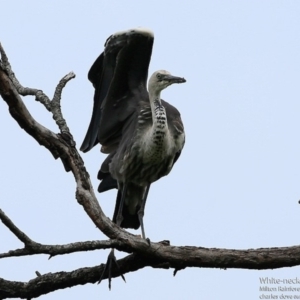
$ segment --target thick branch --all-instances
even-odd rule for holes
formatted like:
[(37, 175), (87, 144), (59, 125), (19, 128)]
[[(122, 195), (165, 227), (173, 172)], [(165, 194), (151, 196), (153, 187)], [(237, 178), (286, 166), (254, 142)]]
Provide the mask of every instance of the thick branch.
[[(168, 254), (173, 255), (173, 251), (184, 251), (187, 256), (197, 249), (203, 252), (201, 256), (196, 264), (203, 267), (215, 267), (227, 269), (227, 267), (244, 268), (248, 268), (252, 269), (255, 266), (262, 270), (264, 265), (269, 269), (269, 262), (276, 256), (280, 262), (287, 260), (288, 263), (292, 263), (292, 259), (288, 259), (290, 255), (295, 255), (299, 256), (299, 247), (279, 248), (270, 248), (267, 255), (267, 249), (247, 250), (203, 249), (205, 248), (183, 247), (171, 247), (171, 249), (166, 249)], [(0, 299), (11, 298), (25, 298), (30, 299), (60, 289), (88, 283), (94, 283), (98, 281), (104, 269), (104, 265), (102, 263), (100, 266), (89, 268), (83, 268), (68, 272), (49, 273), (40, 276), (27, 282), (16, 282), (0, 279)], [(155, 268), (169, 269), (172, 265), (153, 257), (144, 256), (136, 254), (132, 254), (118, 261), (120, 269), (112, 269), (112, 277), (117, 277), (121, 274), (125, 274), (129, 272), (133, 272), (148, 266)], [(180, 265), (176, 269), (182, 269), (187, 266), (183, 260)], [(104, 274), (103, 279), (107, 279), (107, 274)], [(277, 268), (274, 263), (272, 268)]]
[[(13, 298), (24, 298), (29, 299), (38, 297), (56, 290), (89, 283), (96, 283), (99, 279), (104, 270), (104, 265), (102, 264), (99, 266), (87, 268), (82, 268), (69, 272), (48, 273), (48, 274), (41, 275), (27, 282), (18, 282), (5, 280), (0, 278), (0, 299)], [(112, 272), (112, 277), (117, 277), (123, 274), (141, 269), (148, 266), (155, 268), (160, 267), (160, 268), (169, 269), (168, 265), (161, 263), (150, 258), (143, 257), (135, 254), (132, 254), (118, 261), (120, 268), (119, 270), (113, 269)], [(103, 279), (107, 279), (107, 274), (104, 274)]]

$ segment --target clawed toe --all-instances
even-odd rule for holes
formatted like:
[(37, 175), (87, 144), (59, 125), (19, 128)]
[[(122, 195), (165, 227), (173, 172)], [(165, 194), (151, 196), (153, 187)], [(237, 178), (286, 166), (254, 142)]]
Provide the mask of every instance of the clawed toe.
[[(113, 248), (108, 256), (106, 264), (104, 269), (98, 282), (98, 284), (100, 284), (103, 278), (107, 271), (107, 276), (109, 284), (109, 290), (111, 290), (111, 286), (112, 276), (111, 277), (112, 266), (115, 265), (115, 266), (119, 271), (120, 269), (120, 268), (116, 258), (114, 254), (114, 250)], [(122, 279), (126, 282), (125, 278), (123, 274), (121, 274)]]

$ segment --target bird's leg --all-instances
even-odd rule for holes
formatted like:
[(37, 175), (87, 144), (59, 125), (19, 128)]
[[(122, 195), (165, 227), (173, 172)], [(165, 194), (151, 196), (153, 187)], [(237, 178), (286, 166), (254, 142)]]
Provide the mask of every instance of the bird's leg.
[[(146, 188), (143, 196), (141, 206), (138, 212), (138, 218), (140, 223), (142, 234), (143, 239), (146, 239), (144, 227), (143, 220), (145, 207), (148, 194), (150, 187), (150, 183)], [(150, 241), (149, 242), (150, 244)]]
[(125, 200), (127, 189), (127, 185), (128, 184), (124, 183), (122, 191), (122, 194), (119, 206), (117, 215), (116, 220), (116, 224), (120, 227), (123, 220), (123, 216), (122, 211), (123, 211), (123, 207)]

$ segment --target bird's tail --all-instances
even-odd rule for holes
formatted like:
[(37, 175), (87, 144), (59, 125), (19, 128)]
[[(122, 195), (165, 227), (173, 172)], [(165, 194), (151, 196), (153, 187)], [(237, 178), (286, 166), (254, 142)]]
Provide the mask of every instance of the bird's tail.
[[(145, 190), (145, 187), (138, 186), (131, 183), (127, 185), (127, 192), (125, 196), (122, 212), (123, 219), (120, 226), (124, 228), (129, 228), (138, 229), (140, 226), (140, 222), (138, 217), (138, 213), (141, 207), (141, 204)], [(119, 189), (117, 196), (115, 209), (113, 219), (116, 224), (116, 220), (122, 196), (122, 193)]]

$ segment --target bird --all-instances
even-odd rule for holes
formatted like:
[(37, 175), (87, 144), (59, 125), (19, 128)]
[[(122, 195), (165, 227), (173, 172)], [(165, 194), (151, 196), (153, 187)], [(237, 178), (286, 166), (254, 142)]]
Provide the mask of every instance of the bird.
[[(95, 88), (93, 110), (91, 120), (80, 150), (86, 152), (92, 149), (95, 145), (100, 144), (102, 153), (108, 154), (101, 166), (97, 176), (100, 181), (98, 189), (100, 193), (116, 188), (118, 190), (115, 208), (112, 221), (121, 227), (137, 229), (141, 226), (142, 238), (146, 239), (145, 229), (143, 219), (146, 202), (151, 184), (169, 173), (180, 156), (185, 143), (185, 135), (184, 128), (179, 111), (169, 103), (161, 99), (161, 92), (170, 85), (187, 82), (184, 78), (176, 76), (165, 70), (160, 70), (153, 73), (147, 84), (148, 72), (154, 40), (154, 35), (151, 30), (144, 28), (136, 28), (128, 30), (121, 31), (109, 36), (104, 45), (104, 50), (96, 60), (88, 73), (88, 78)], [(116, 261), (112, 250), (107, 265), (111, 265), (111, 261)]]

